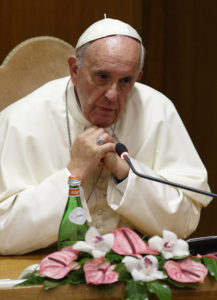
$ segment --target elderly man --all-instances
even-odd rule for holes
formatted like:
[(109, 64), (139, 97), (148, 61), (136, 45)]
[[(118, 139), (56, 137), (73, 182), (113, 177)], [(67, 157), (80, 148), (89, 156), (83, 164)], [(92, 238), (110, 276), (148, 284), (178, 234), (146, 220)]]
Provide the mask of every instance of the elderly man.
[(141, 77), (144, 54), (141, 38), (133, 28), (119, 20), (105, 19), (95, 23), (86, 30), (80, 38), (76, 47), (76, 56), (69, 57), (70, 77), (59, 79), (48, 83), (24, 98), (5, 109), (1, 114), (0, 127), (0, 254), (20, 254), (50, 245), (57, 240), (59, 224), (66, 204), (68, 191), (67, 180), (69, 174), (79, 175), (82, 181), (83, 193), (82, 201), (90, 224), (96, 227), (100, 233), (106, 233), (120, 226), (129, 226), (149, 235), (160, 234), (164, 228), (173, 231), (180, 237), (185, 238), (195, 230), (199, 220), (201, 207), (206, 205), (211, 201), (208, 197), (136, 177), (130, 170), (125, 161), (121, 160), (115, 152), (115, 144), (118, 140), (127, 146), (135, 166), (140, 172), (203, 189), (208, 190), (206, 171), (172, 103), (165, 96), (149, 87), (135, 82)]

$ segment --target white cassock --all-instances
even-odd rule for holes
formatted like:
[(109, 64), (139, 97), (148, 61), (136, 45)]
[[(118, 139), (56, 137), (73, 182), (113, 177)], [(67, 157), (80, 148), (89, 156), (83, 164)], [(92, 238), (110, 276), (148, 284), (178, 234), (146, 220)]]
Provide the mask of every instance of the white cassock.
[[(66, 167), (70, 159), (69, 132), (67, 125), (66, 100), (67, 96), (70, 133), (72, 141), (87, 128), (92, 125), (83, 116), (76, 101), (72, 84), (69, 77), (50, 82), (2, 111), (0, 115), (0, 254), (20, 254), (47, 246), (57, 241), (59, 224), (67, 201), (68, 188)], [(119, 141), (127, 146), (135, 168), (142, 173), (163, 178), (200, 189), (209, 190), (207, 183), (207, 173), (172, 103), (162, 94), (142, 84), (136, 83), (128, 98), (126, 106), (117, 124), (108, 129)], [(102, 233), (108, 232), (119, 226), (128, 226), (134, 228), (150, 236), (157, 234), (161, 235), (163, 228), (173, 231), (180, 237), (185, 238), (194, 231), (199, 221), (201, 207), (207, 205), (210, 201), (209, 197), (140, 178), (135, 175), (130, 171), (128, 178), (119, 184), (115, 183), (111, 175), (104, 169), (100, 175), (100, 167), (84, 184), (83, 188), (91, 220), (90, 224), (94, 226)]]

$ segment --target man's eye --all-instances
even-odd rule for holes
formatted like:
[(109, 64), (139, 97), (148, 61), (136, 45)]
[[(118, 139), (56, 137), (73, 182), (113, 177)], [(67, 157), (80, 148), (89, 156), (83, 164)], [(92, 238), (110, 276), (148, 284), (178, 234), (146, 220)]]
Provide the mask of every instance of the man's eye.
[(97, 74), (98, 78), (103, 80), (108, 78), (107, 74), (102, 73), (98, 73), (100, 74)]
[(122, 81), (121, 79), (122, 83), (127, 84), (132, 82), (132, 78), (130, 77), (125, 77), (127, 78), (123, 78)]

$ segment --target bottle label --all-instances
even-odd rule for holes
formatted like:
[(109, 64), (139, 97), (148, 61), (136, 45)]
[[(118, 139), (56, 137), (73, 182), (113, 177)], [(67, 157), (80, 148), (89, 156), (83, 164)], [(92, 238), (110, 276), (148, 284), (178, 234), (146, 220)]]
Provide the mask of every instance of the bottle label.
[(80, 196), (80, 189), (76, 187), (77, 188), (69, 188), (69, 196)]
[(84, 209), (81, 207), (76, 207), (74, 210), (73, 209), (69, 215), (69, 220), (73, 223), (80, 225), (83, 225), (86, 221), (86, 217)]

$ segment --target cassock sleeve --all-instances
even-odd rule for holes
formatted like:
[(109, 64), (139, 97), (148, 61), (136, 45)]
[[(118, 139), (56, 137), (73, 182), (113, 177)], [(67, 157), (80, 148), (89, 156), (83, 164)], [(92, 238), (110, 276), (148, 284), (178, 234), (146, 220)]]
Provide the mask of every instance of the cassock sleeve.
[[(196, 228), (199, 222), (201, 207), (208, 205), (212, 198), (202, 195), (138, 177), (130, 170), (128, 179), (116, 185), (112, 179), (109, 184), (107, 201), (110, 207), (116, 211), (134, 227), (145, 234), (152, 235), (161, 235), (164, 229), (170, 230), (174, 232), (181, 238), (185, 238), (191, 234)], [(158, 108), (158, 115), (148, 124), (149, 132), (142, 136), (142, 128), (141, 126), (136, 137), (137, 150), (135, 152), (133, 146), (135, 144), (134, 137), (129, 141), (127, 146), (133, 153), (132, 162), (137, 171), (141, 173), (201, 189), (209, 191), (207, 180), (207, 173), (195, 149), (183, 124), (172, 103), (167, 101), (163, 107), (162, 112)], [(143, 115), (143, 120), (147, 120), (147, 115)], [(141, 141), (138, 148), (138, 137)], [(153, 116), (153, 111), (148, 114)]]
[(0, 203), (0, 254), (22, 254), (41, 248), (46, 247), (53, 243), (57, 240), (57, 234), (62, 215), (66, 204), (68, 191), (67, 180), (67, 174), (64, 168), (63, 170), (58, 171), (44, 180), (39, 185), (27, 188), (12, 195)]
[[(43, 141), (43, 132), (41, 133), (42, 137), (42, 142), (35, 141), (34, 130), (30, 127), (24, 130), (21, 126), (19, 120), (13, 123), (4, 112), (0, 116), (0, 254), (21, 254), (45, 247), (51, 244), (57, 240), (58, 227), (66, 204), (68, 191), (67, 174), (64, 168), (57, 170), (51, 168), (48, 170), (43, 166), (50, 165), (49, 155), (53, 155), (52, 152), (46, 153), (43, 146), (46, 140), (46, 135)], [(28, 132), (28, 137), (20, 138), (23, 132)], [(39, 150), (39, 155), (37, 155), (35, 149), (37, 146)], [(37, 122), (34, 127), (37, 128)], [(43, 172), (42, 176), (39, 171)]]

